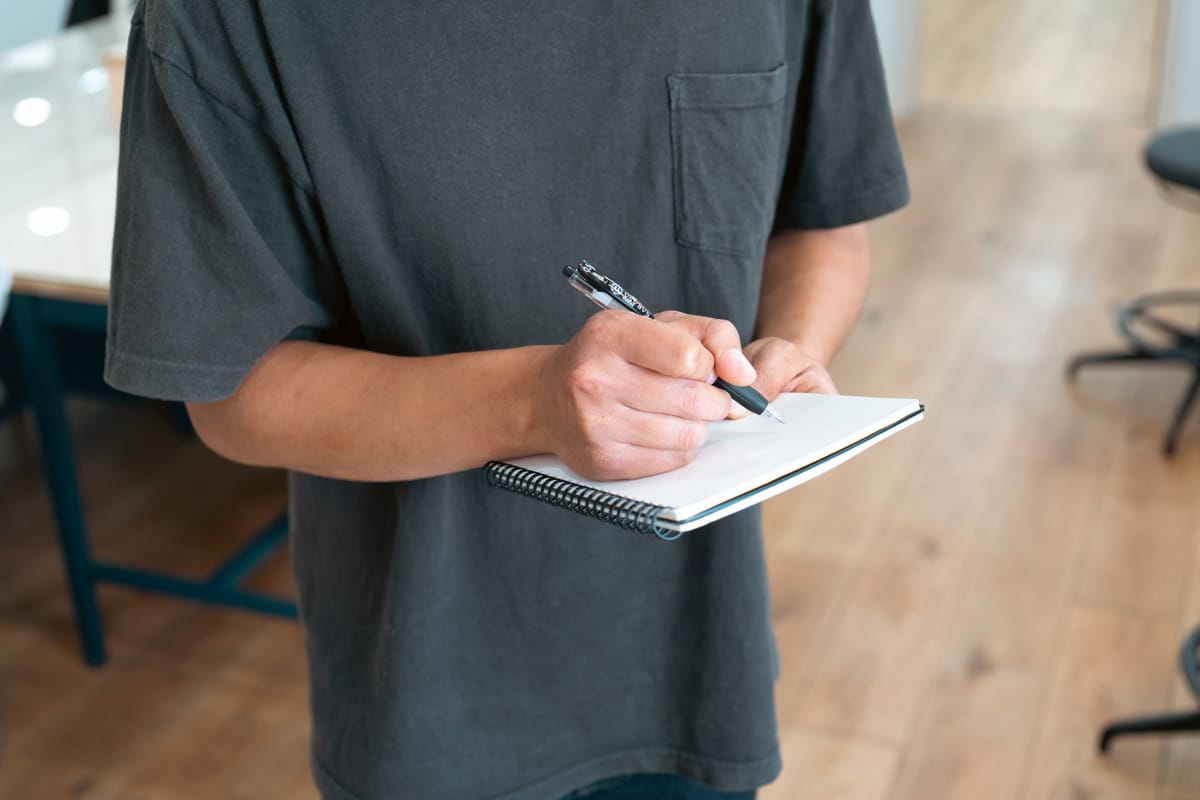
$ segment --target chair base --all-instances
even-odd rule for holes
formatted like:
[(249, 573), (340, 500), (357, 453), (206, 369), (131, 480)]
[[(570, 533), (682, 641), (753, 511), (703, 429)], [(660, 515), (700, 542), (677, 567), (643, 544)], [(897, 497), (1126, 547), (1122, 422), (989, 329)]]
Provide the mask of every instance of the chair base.
[[(1107, 752), (1113, 739), (1119, 736), (1158, 733), (1200, 733), (1200, 711), (1174, 712), (1116, 721), (1104, 726), (1098, 741), (1098, 748), (1101, 753)], [(1192, 630), (1180, 649), (1180, 665), (1183, 676), (1194, 696), (1200, 699), (1200, 626)]]
[(1169, 733), (1200, 733), (1200, 711), (1137, 718), (1111, 723), (1103, 729), (1098, 742), (1098, 750), (1103, 753), (1108, 751), (1110, 743), (1115, 737), (1136, 734)]
[[(1067, 367), (1068, 376), (1072, 379), (1076, 378), (1080, 369), (1085, 366), (1096, 365), (1107, 365), (1136, 362), (1170, 363), (1179, 361), (1179, 359), (1138, 351), (1110, 351), (1082, 354), (1071, 359)], [(1176, 453), (1179, 439), (1186, 420), (1200, 393), (1200, 365), (1193, 364), (1193, 374), (1189, 384), (1176, 408), (1164, 440), (1163, 454), (1170, 457)]]
[[(1087, 353), (1076, 356), (1068, 362), (1067, 375), (1073, 380), (1084, 366), (1121, 364), (1135, 362), (1170, 363), (1182, 363), (1192, 367), (1192, 378), (1177, 407), (1164, 441), (1163, 451), (1166, 456), (1174, 455), (1183, 426), (1200, 393), (1200, 330), (1186, 330), (1156, 313), (1160, 308), (1171, 306), (1190, 306), (1200, 312), (1200, 291), (1181, 291), (1146, 295), (1119, 307), (1116, 317), (1117, 327), (1130, 344), (1128, 350)], [(1162, 341), (1151, 340), (1151, 334), (1158, 336)]]

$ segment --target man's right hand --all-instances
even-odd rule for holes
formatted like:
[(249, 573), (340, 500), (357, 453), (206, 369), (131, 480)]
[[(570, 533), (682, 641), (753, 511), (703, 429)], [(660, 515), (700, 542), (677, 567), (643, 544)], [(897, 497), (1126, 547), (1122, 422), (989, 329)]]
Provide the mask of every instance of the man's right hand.
[(665, 312), (653, 320), (625, 312), (607, 311), (594, 315), (569, 343), (427, 356), (395, 356), (314, 342), (284, 341), (264, 354), (231, 397), (187, 405), (199, 436), (210, 448), (231, 460), (353, 481), (410, 481), (476, 468), (492, 460), (508, 460), (551, 451), (578, 473), (594, 479), (632, 478), (663, 472), (685, 464), (705, 439), (707, 422), (724, 418), (730, 410), (730, 397), (707, 383), (713, 372), (733, 384), (750, 384), (756, 373), (742, 355), (736, 331), (729, 322)]
[(543, 375), (543, 396), (549, 400), (542, 417), (546, 446), (574, 471), (593, 480), (630, 479), (664, 472), (687, 464), (707, 437), (707, 423), (723, 419), (730, 413), (730, 395), (710, 384), (716, 376), (738, 386), (753, 383), (756, 372), (742, 354), (737, 330), (727, 321), (666, 311), (651, 319), (616, 310), (594, 314), (577, 334), (549, 357)]

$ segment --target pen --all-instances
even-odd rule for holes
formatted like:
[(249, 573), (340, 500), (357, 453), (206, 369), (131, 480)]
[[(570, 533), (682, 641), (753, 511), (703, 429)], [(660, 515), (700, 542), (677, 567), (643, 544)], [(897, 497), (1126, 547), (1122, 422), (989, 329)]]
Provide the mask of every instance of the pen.
[[(622, 309), (653, 319), (653, 313), (626, 289), (597, 270), (585, 260), (576, 265), (563, 267), (563, 273), (571, 285), (601, 307), (608, 309)], [(769, 417), (782, 424), (784, 420), (759, 392), (748, 386), (735, 386), (717, 377), (713, 385), (727, 392), (737, 403), (753, 413)]]

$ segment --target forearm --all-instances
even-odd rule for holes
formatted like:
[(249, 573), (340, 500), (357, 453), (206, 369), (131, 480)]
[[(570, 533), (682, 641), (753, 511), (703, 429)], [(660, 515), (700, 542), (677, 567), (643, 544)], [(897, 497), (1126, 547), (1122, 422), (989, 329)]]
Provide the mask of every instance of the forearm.
[(416, 479), (478, 467), (492, 459), (517, 457), (547, 450), (535, 425), (534, 390), (539, 371), (553, 347), (532, 347), (410, 359), (308, 342), (283, 342), (265, 355), (232, 397), (218, 402), (187, 405), (200, 437), (213, 449), (231, 460), (262, 466), (273, 466), (348, 480), (387, 481)]
[(755, 331), (755, 339), (776, 337), (787, 340), (826, 367), (849, 333), (862, 306), (869, 277), (869, 241), (865, 223), (835, 229), (781, 232), (769, 241), (765, 258), (759, 310)]

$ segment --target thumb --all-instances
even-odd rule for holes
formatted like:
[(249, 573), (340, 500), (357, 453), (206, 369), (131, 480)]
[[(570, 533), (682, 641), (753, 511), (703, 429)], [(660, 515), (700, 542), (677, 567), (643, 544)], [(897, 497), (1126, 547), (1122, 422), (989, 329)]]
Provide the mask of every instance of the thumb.
[(755, 367), (740, 348), (730, 348), (719, 353), (715, 360), (715, 373), (733, 385), (744, 386), (751, 385), (758, 377)]
[(794, 371), (786, 358), (772, 357), (770, 349), (765, 349), (759, 353), (757, 358), (752, 359), (757, 373), (757, 377), (752, 386), (765, 397), (768, 402), (772, 402), (783, 392), (785, 388), (796, 376)]

